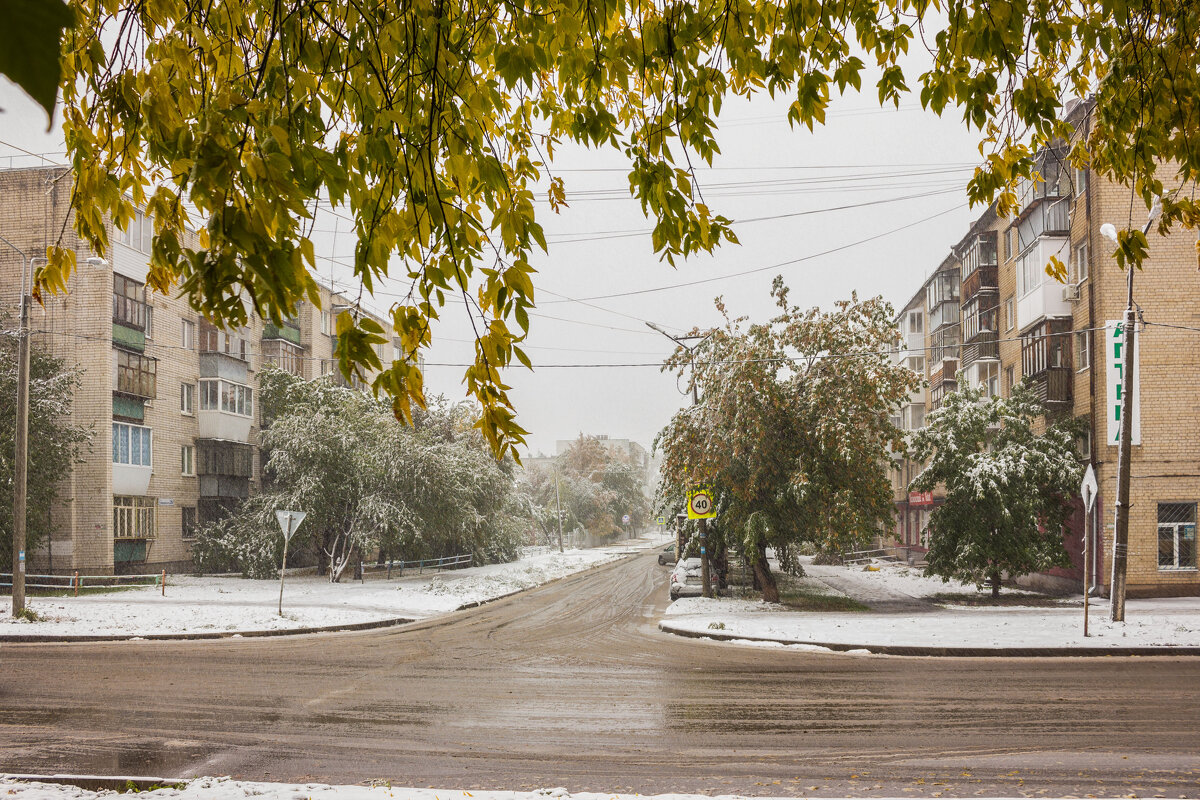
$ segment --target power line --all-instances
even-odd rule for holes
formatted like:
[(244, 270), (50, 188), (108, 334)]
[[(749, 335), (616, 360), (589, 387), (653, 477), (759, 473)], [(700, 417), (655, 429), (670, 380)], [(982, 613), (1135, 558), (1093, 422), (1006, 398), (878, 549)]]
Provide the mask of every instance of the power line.
[[(572, 302), (580, 302), (618, 298), (654, 293), (719, 281), (776, 269), (808, 261), (848, 249), (883, 238), (963, 208), (963, 203), (953, 207), (904, 225), (861, 239), (837, 247), (770, 265), (703, 279), (672, 284), (653, 288), (579, 298)], [(570, 301), (547, 301), (544, 305)]]

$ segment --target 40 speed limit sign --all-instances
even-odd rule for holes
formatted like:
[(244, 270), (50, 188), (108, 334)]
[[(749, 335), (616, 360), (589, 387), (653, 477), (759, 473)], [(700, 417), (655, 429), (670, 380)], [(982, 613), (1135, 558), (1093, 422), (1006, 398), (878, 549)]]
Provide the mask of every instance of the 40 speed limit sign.
[(699, 488), (688, 492), (687, 509), (687, 515), (689, 519), (704, 519), (715, 518), (716, 514), (715, 509), (714, 495), (711, 488)]

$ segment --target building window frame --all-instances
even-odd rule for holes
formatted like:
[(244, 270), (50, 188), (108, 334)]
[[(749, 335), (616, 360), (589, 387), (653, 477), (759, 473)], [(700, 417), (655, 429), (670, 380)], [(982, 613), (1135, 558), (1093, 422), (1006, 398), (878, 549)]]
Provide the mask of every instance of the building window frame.
[(1161, 502), (1157, 503), (1157, 528), (1158, 550), (1157, 563), (1159, 571), (1196, 571), (1196, 505), (1195, 501), (1171, 502)]
[(180, 406), (181, 414), (188, 416), (193, 416), (195, 411), (195, 401), (196, 385), (191, 383), (181, 383), (180, 388)]
[(181, 475), (185, 477), (193, 477), (196, 475), (195, 468), (195, 450), (193, 445), (181, 445)]
[(1011, 331), (1015, 328), (1014, 296), (1009, 296), (1005, 301), (1005, 317), (1006, 331)]
[(1093, 338), (1093, 331), (1089, 330), (1075, 331), (1074, 356), (1076, 363), (1076, 372), (1082, 372), (1089, 370), (1091, 366), (1091, 362)]
[(117, 367), (116, 385), (115, 390), (119, 393), (150, 399), (156, 399), (156, 374), (157, 360), (142, 354), (115, 348)]
[(145, 285), (118, 273), (113, 274), (113, 322), (144, 332), (147, 328), (147, 304), (145, 300)]
[(1075, 245), (1072, 250), (1072, 274), (1077, 285), (1081, 284), (1090, 278), (1089, 250), (1087, 241), (1085, 240)]
[(253, 387), (221, 379), (200, 379), (200, 411), (218, 411), (244, 417), (253, 417)]
[(194, 321), (186, 320), (181, 320), (181, 345), (183, 349), (191, 351), (195, 349), (196, 335), (196, 325)]
[(118, 540), (157, 539), (157, 498), (153, 497), (115, 495), (112, 502), (113, 512), (113, 539)]
[(151, 427), (120, 422), (112, 422), (112, 463), (124, 466), (153, 467), (153, 432)]
[(184, 541), (196, 538), (197, 524), (197, 510), (195, 506), (184, 506), (180, 508), (181, 514), (181, 537)]
[(117, 232), (116, 241), (136, 251), (148, 254), (152, 252), (153, 240), (153, 215), (147, 215), (143, 210), (137, 209), (125, 230), (121, 230), (119, 226), (114, 226)]

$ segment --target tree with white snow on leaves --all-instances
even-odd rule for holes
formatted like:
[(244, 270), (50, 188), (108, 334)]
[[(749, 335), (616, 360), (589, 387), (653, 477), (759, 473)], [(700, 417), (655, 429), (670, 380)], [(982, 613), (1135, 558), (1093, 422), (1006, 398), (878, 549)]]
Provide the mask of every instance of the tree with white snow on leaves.
[(1076, 445), (1077, 424), (1069, 419), (1046, 425), (1045, 433), (1035, 433), (1035, 422), (1045, 411), (1029, 388), (1016, 386), (1008, 399), (984, 397), (982, 390), (965, 388), (948, 395), (943, 406), (927, 415), (926, 427), (916, 432), (912, 440), (912, 457), (928, 464), (910, 487), (916, 491), (930, 491), (943, 484), (946, 502), (933, 511), (929, 525), (928, 574), (991, 586), (993, 598), (999, 595), (1002, 576), (1027, 574), (1070, 564), (1062, 542), (1062, 529), (1071, 512), (1071, 501), (1081, 480), (1082, 466)]

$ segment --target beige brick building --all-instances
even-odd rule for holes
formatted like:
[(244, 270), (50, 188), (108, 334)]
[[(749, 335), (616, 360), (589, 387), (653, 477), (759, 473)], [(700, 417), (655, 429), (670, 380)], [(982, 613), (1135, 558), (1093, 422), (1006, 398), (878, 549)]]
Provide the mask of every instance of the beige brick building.
[[(1084, 517), (1081, 501), (1064, 539), (1073, 567), (1027, 578), (1031, 582), (1078, 590), (1086, 567), (1092, 584), (1109, 584), (1117, 468), (1115, 401), (1118, 379), (1113, 356), (1120, 339), (1112, 323), (1124, 317), (1127, 275), (1110, 255), (1115, 247), (1099, 233), (1102, 224), (1141, 229), (1147, 217), (1140, 199), (1131, 201), (1130, 190), (1066, 164), (1066, 146), (1040, 154), (1038, 172), (1045, 180), (1020, 186), (1020, 212), (1015, 219), (999, 219), (992, 208), (982, 214), (926, 284), (925, 315), (932, 314), (929, 290), (953, 263), (960, 280), (959, 351), (953, 364), (947, 337), (933, 338), (934, 319), (927, 318), (925, 410), (936, 409), (951, 374), (960, 382), (1007, 396), (1014, 384), (1027, 379), (1042, 399), (1049, 419), (1066, 414), (1083, 419), (1088, 432), (1080, 444), (1082, 456), (1094, 467), (1100, 488), (1089, 563), (1082, 563)], [(1195, 233), (1178, 230), (1166, 238), (1150, 233), (1150, 258), (1144, 270), (1135, 275), (1135, 297), (1143, 323), (1137, 329), (1136, 408), (1132, 470), (1128, 586), (1129, 595), (1200, 595), (1196, 547), (1197, 504), (1200, 500), (1200, 285)], [(904, 509), (912, 467), (893, 470), (898, 512)], [(1052, 255), (1068, 266), (1069, 280), (1065, 285), (1045, 274)], [(1072, 119), (1085, 136), (1091, 107), (1083, 102), (1072, 109)], [(912, 534), (900, 524), (890, 538), (897, 544), (912, 544)], [(905, 337), (916, 297), (896, 320)]]
[[(81, 368), (83, 384), (75, 396), (73, 417), (93, 431), (91, 451), (64, 481), (49, 542), (29, 554), (31, 572), (142, 573), (190, 568), (190, 537), (198, 523), (224, 515), (259, 484), (257, 373), (269, 361), (306, 378), (337, 374), (333, 317), (339, 311), (355, 308), (352, 302), (322, 287), (320, 309), (304, 301), (288, 324), (273, 326), (251, 315), (252, 323), (241, 331), (222, 331), (197, 315), (184, 298), (157, 294), (146, 288), (152, 222), (139, 213), (127, 232), (110, 231), (111, 250), (102, 261), (75, 239), (69, 217), (70, 171), (61, 167), (0, 170), (0, 233), (29, 255), (41, 253), (62, 234), (65, 247), (76, 249), (78, 266), (65, 294), (32, 305), (30, 321), (34, 344)], [(16, 321), (22, 263), (16, 252), (0, 252), (0, 306)], [(394, 348), (379, 346), (385, 369), (392, 360)]]

